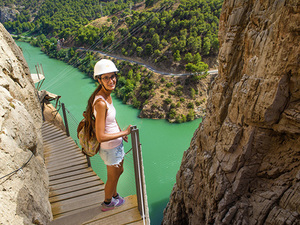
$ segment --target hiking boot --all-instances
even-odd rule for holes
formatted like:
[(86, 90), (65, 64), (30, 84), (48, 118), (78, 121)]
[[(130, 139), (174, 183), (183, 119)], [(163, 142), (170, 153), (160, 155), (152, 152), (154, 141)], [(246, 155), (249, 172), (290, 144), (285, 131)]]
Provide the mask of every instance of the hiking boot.
[(108, 204), (107, 205), (104, 201), (101, 205), (101, 211), (105, 212), (106, 211), (112, 210), (116, 207), (114, 206), (119, 206), (118, 203), (119, 205), (119, 200), (117, 199), (112, 198), (110, 203)]
[(125, 203), (125, 199), (118, 194), (116, 195), (118, 196), (111, 198), (114, 199), (115, 199), (119, 201), (120, 202), (116, 205), (114, 206), (118, 207), (124, 204)]

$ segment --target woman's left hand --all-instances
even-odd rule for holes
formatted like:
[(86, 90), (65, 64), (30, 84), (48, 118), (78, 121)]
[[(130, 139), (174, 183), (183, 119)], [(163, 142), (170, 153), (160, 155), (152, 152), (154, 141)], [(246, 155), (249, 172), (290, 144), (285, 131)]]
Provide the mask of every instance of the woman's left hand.
[(125, 142), (128, 142), (128, 136), (127, 135), (122, 137)]

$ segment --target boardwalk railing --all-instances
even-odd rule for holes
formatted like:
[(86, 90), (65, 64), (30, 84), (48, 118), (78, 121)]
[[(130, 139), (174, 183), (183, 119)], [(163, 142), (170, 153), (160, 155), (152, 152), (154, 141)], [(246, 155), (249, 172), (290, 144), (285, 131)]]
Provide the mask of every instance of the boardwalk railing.
[(139, 131), (137, 127), (132, 125), (131, 130), (131, 137), (133, 153), (134, 164), (135, 178), (137, 196), (138, 204), (138, 208), (141, 215), (144, 221), (144, 223), (150, 224), (150, 221), (148, 212), (149, 212), (148, 208), (146, 190), (143, 162), (142, 155), (141, 146), (139, 136)]

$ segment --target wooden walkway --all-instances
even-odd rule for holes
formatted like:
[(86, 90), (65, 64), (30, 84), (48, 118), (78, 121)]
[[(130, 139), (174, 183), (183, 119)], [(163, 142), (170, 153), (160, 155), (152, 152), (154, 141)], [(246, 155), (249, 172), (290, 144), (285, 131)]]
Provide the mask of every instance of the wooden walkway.
[(137, 207), (137, 200), (135, 195), (126, 197), (126, 201), (124, 205), (107, 212), (101, 212), (100, 205), (104, 198), (104, 183), (87, 164), (86, 157), (82, 154), (80, 149), (75, 143), (72, 138), (68, 137), (64, 132), (48, 122), (44, 122), (42, 129), (42, 133), (44, 144), (44, 154), (46, 165), (49, 175), (49, 182), (50, 188), (49, 199), (51, 206), (54, 220), (51, 223), (51, 225), (56, 225), (96, 224), (131, 224), (133, 225), (144, 224)]

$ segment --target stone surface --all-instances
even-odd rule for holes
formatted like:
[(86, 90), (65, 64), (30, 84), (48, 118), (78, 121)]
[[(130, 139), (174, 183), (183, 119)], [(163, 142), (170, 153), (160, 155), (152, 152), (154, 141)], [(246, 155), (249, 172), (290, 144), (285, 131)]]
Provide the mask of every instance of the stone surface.
[(300, 125), (300, 76), (299, 72), (300, 58), (300, 2), (296, 0), (272, 0), (268, 1), (254, 0), (250, 1), (236, 0), (224, 0), (220, 21), (219, 39), (220, 43), (219, 62), (219, 74), (214, 81), (207, 105), (207, 115), (196, 131), (189, 148), (185, 153), (167, 206), (164, 212), (163, 224), (300, 224)]
[(20, 12), (13, 7), (8, 7), (2, 6), (4, 7), (0, 7), (0, 22), (3, 23), (9, 21), (13, 21), (16, 17), (17, 13), (18, 15), (19, 13)]
[[(52, 216), (50, 204), (48, 200), (48, 174), (44, 163), (43, 154), (43, 146), (41, 132), (42, 118), (41, 109), (30, 73), (29, 69), (21, 51), (0, 22), (0, 178), (0, 224), (48, 224)], [(22, 169), (15, 173), (11, 173), (25, 165)]]

